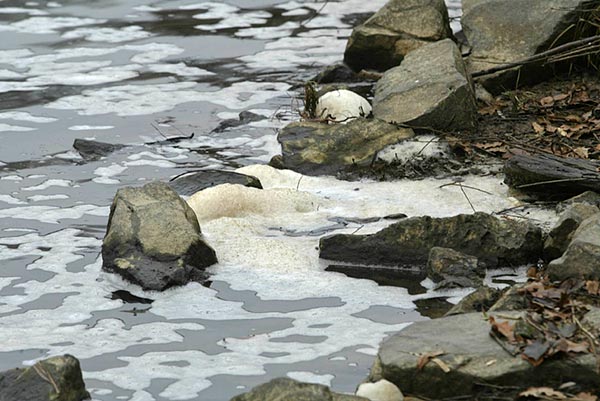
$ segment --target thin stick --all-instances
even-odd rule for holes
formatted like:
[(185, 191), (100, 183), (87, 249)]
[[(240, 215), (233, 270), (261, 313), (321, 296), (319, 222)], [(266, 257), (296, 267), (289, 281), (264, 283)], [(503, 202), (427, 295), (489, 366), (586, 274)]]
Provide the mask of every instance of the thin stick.
[(569, 178), (553, 180), (543, 181), (527, 184), (523, 184), (516, 187), (516, 188), (521, 189), (519, 188), (524, 188), (543, 185), (550, 184), (566, 182), (570, 182), (583, 181), (586, 179), (582, 177), (583, 178)]

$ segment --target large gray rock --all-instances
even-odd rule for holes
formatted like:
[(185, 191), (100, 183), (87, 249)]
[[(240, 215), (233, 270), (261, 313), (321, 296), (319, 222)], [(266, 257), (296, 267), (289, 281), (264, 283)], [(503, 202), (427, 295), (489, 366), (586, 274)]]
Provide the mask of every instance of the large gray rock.
[(463, 298), (460, 302), (452, 307), (444, 316), (449, 316), (473, 312), (487, 312), (493, 304), (498, 300), (502, 293), (502, 291), (498, 289), (485, 286), (481, 286), (477, 290)]
[[(502, 395), (510, 397), (509, 391), (519, 392), (533, 386), (545, 386), (557, 388), (564, 383), (573, 381), (584, 391), (596, 391), (600, 386), (600, 376), (596, 371), (596, 357), (591, 354), (581, 354), (575, 357), (546, 359), (540, 366), (534, 367), (519, 356), (514, 357), (506, 351), (489, 335), (490, 325), (481, 313), (469, 313), (432, 320), (417, 322), (395, 335), (384, 341), (380, 347), (374, 370), (378, 376), (394, 383), (406, 393), (429, 399), (440, 399), (464, 396), (469, 396), (473, 399), (488, 399), (477, 397), (479, 391), (485, 391), (494, 386), (507, 386)], [(444, 353), (436, 357), (446, 364), (450, 370), (447, 374), (434, 362), (427, 363), (422, 370), (416, 369), (419, 356), (436, 350)], [(513, 312), (503, 312), (501, 316), (510, 316)], [(481, 386), (482, 382), (489, 386)]]
[[(461, 21), (465, 35), (472, 49), (468, 62), (469, 72), (474, 73), (524, 59), (576, 38), (577, 29), (570, 29), (572, 24), (577, 24), (582, 14), (577, 9), (593, 10), (595, 1), (583, 0), (462, 0), (463, 14)], [(514, 89), (517, 84), (529, 84), (543, 80), (546, 76), (538, 65), (518, 69), (514, 69), (484, 77), (480, 82), (493, 94), (509, 89)]]
[(317, 384), (302, 383), (288, 378), (278, 378), (256, 387), (249, 392), (232, 398), (231, 401), (369, 401), (364, 398), (355, 396), (335, 393), (331, 392), (329, 388), (325, 386)]
[(425, 264), (432, 247), (450, 248), (477, 257), (488, 266), (516, 266), (538, 260), (542, 253), (542, 234), (540, 229), (526, 221), (504, 220), (479, 212), (471, 215), (460, 215), (444, 218), (434, 218), (427, 216), (404, 219), (374, 234), (366, 235), (352, 235), (342, 234), (325, 237), (320, 240), (320, 258), (356, 263), (376, 265), (411, 266)]
[(232, 184), (236, 184), (259, 189), (262, 189), (262, 185), (259, 179), (255, 177), (230, 171), (216, 170), (202, 170), (187, 173), (187, 174), (178, 176), (170, 181), (169, 184), (179, 195), (190, 196), (197, 192), (210, 187), (226, 183)]
[(572, 240), (562, 257), (556, 259), (549, 263), (547, 271), (551, 280), (562, 280), (570, 278), (580, 278), (592, 280), (600, 280), (600, 213), (596, 213), (582, 222), (572, 236)]
[(437, 284), (435, 288), (467, 287), (477, 287), (482, 285), (485, 274), (485, 266), (479, 263), (477, 257), (461, 253), (449, 248), (437, 247), (433, 247), (430, 251), (426, 268), (427, 276)]
[(112, 204), (107, 230), (102, 247), (103, 269), (116, 273), (148, 290), (163, 290), (175, 285), (182, 285), (190, 281), (200, 281), (206, 278), (202, 269), (217, 262), (214, 250), (204, 240), (195, 213), (166, 183), (152, 182), (140, 188), (127, 187), (118, 190)]
[(280, 131), (278, 139), (282, 146), (283, 160), (283, 167), (297, 171), (303, 174), (314, 175), (334, 174), (355, 165), (365, 166), (370, 164), (379, 151), (390, 145), (394, 144), (414, 136), (414, 132), (410, 129), (397, 127), (376, 119), (369, 119), (359, 118), (346, 124), (327, 124), (305, 121), (290, 124)]
[(573, 234), (579, 226), (581, 222), (595, 214), (600, 212), (600, 209), (596, 206), (584, 203), (573, 203), (564, 210), (561, 214), (558, 221), (549, 233), (544, 244), (544, 258), (548, 261), (558, 258), (564, 253), (571, 241)]
[(354, 29), (347, 44), (344, 60), (348, 65), (356, 71), (363, 69), (373, 69), (382, 71), (398, 65), (409, 52), (425, 44), (453, 36), (449, 24), (448, 12), (443, 0), (390, 0), (387, 4), (364, 23)]
[(78, 359), (70, 355), (52, 357), (38, 362), (34, 366), (27, 368), (18, 368), (0, 372), (0, 401), (79, 401), (89, 399), (91, 395), (86, 391)]
[(373, 103), (373, 113), (375, 117), (388, 122), (404, 123), (416, 128), (421, 127), (446, 132), (461, 130), (472, 130), (476, 127), (477, 119), (475, 96), (470, 80), (467, 76), (460, 52), (455, 44), (449, 39), (423, 46), (407, 55), (402, 64), (385, 72), (376, 85)]

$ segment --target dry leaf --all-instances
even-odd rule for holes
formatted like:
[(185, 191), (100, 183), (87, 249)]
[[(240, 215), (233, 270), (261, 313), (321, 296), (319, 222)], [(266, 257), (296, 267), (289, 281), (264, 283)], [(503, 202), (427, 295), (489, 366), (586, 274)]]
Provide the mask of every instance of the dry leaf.
[(491, 324), (493, 330), (501, 334), (506, 338), (507, 338), (509, 342), (514, 342), (516, 341), (514, 333), (514, 326), (507, 321), (501, 322), (496, 321), (493, 316), (489, 316), (489, 321)]
[(533, 397), (543, 399), (551, 399), (558, 400), (567, 399), (567, 397), (564, 393), (555, 390), (549, 387), (532, 387), (522, 392), (518, 395), (521, 397)]
[(541, 99), (540, 100), (540, 104), (544, 107), (551, 107), (554, 103), (554, 99), (552, 96), (548, 96)]
[(589, 153), (588, 148), (584, 147), (577, 147), (573, 149), (573, 153), (574, 153), (578, 156), (583, 159), (588, 159), (589, 157)]
[(432, 358), (431, 361), (438, 365), (444, 372), (445, 373), (449, 373), (451, 370), (447, 364), (438, 358)]
[(554, 101), (561, 101), (567, 99), (569, 96), (569, 94), (560, 94), (552, 97)]
[(586, 289), (590, 295), (600, 295), (600, 280), (587, 280), (585, 284)]
[(590, 393), (586, 392), (580, 392), (582, 393), (578, 393), (572, 400), (577, 401), (597, 401), (598, 399), (598, 397)]
[(418, 359), (417, 362), (417, 370), (422, 370), (425, 365), (431, 360), (436, 357), (444, 354), (446, 352), (442, 351), (431, 351), (433, 352), (428, 352), (420, 354)]
[(565, 120), (569, 122), (582, 122), (581, 117), (580, 117), (576, 115), (569, 115), (565, 117)]
[(545, 130), (543, 126), (536, 122), (532, 122), (532, 126), (536, 134), (542, 134)]

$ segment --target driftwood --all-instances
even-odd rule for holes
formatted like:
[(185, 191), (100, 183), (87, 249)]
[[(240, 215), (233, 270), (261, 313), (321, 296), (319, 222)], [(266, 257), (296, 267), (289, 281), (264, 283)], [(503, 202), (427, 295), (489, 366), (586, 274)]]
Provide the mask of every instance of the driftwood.
[(505, 183), (514, 189), (549, 200), (563, 200), (579, 194), (589, 190), (600, 193), (600, 162), (573, 158), (565, 158), (547, 154), (538, 154), (534, 155), (516, 155), (507, 161), (504, 168), (505, 176)]

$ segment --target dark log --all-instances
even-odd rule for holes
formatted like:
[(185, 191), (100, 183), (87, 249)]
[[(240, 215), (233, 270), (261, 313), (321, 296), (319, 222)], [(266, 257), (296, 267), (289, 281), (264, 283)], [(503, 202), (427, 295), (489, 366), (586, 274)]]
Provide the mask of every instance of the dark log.
[(600, 162), (596, 161), (573, 158), (566, 158), (548, 154), (538, 154), (534, 155), (516, 155), (507, 161), (504, 168), (505, 178), (504, 182), (512, 188), (545, 200), (564, 200), (590, 190), (600, 193)]

